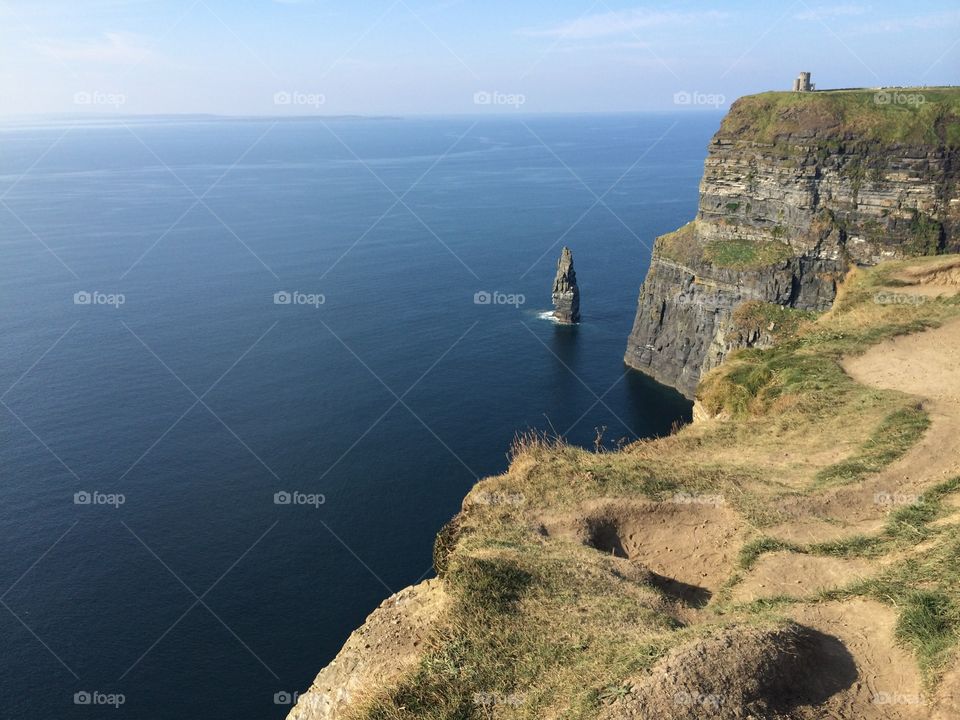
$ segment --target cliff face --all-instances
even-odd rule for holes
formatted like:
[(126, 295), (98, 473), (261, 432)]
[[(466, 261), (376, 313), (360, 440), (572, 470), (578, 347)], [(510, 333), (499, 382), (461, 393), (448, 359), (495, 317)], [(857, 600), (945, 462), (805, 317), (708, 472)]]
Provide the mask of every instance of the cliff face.
[(733, 105), (709, 147), (695, 221), (656, 240), (649, 272), (640, 292), (637, 315), (625, 355), (626, 363), (692, 396), (701, 377), (735, 348), (765, 344), (764, 333), (736, 322), (735, 309), (748, 300), (807, 310), (824, 310), (832, 304), (838, 280), (851, 264), (872, 265), (884, 259), (960, 251), (960, 93), (955, 88), (886, 94), (886, 98), (910, 99), (911, 103), (884, 102), (884, 94), (871, 91), (840, 91), (803, 94), (770, 93), (742, 98)]

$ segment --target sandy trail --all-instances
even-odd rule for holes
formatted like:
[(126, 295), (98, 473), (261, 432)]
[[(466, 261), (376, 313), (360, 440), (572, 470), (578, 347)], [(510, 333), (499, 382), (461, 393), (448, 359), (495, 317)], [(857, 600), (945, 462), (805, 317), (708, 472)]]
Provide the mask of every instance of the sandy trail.
[(930, 718), (930, 709), (916, 664), (910, 653), (898, 646), (895, 639), (896, 611), (873, 600), (854, 599), (843, 602), (829, 602), (799, 607), (793, 614), (794, 620), (839, 639), (857, 663), (857, 677), (853, 685), (812, 710), (809, 717), (824, 720), (919, 720)]
[[(799, 518), (776, 529), (775, 535), (800, 542), (822, 541), (881, 529), (886, 514), (903, 504), (912, 502), (932, 487), (960, 473), (960, 319), (931, 330), (892, 339), (844, 362), (844, 368), (851, 377), (867, 386), (900, 391), (917, 397), (930, 417), (930, 426), (921, 439), (905, 456), (874, 477), (850, 487), (838, 488), (811, 499), (806, 508), (814, 517)], [(859, 600), (842, 603), (820, 603), (799, 607), (790, 614), (795, 619), (839, 638), (856, 659), (859, 677), (854, 686), (818, 709), (825, 718), (938, 718), (957, 717), (956, 689), (960, 684), (960, 665), (948, 674), (935, 697), (925, 698), (913, 658), (897, 645), (894, 637), (895, 611), (872, 601)], [(840, 586), (868, 572), (870, 563), (856, 559), (816, 558), (786, 553), (775, 553), (763, 558), (735, 592), (739, 601), (783, 594), (801, 597), (831, 585)], [(943, 291), (945, 286), (927, 285), (915, 292), (918, 297)], [(952, 266), (948, 271), (952, 281), (957, 270)]]
[(912, 503), (931, 487), (960, 474), (960, 320), (954, 320), (938, 328), (915, 334), (902, 336), (877, 345), (860, 356), (847, 359), (843, 364), (845, 371), (859, 383), (878, 388), (896, 390), (916, 396), (930, 417), (930, 426), (921, 439), (905, 456), (874, 477), (855, 485), (833, 489), (803, 501), (804, 515), (771, 529), (771, 534), (782, 539), (803, 543), (830, 541), (860, 533), (870, 534), (881, 530), (888, 513), (903, 505)]

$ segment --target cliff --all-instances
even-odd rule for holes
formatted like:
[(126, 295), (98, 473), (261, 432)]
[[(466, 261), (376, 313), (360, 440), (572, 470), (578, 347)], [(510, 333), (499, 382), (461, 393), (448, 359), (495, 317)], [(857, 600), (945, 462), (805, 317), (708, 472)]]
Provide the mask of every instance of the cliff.
[(960, 713), (960, 581), (956, 559), (960, 538), (960, 259), (957, 249), (957, 91), (931, 91), (923, 106), (875, 111), (860, 93), (770, 94), (738, 101), (712, 144), (695, 221), (658, 240), (630, 348), (647, 349), (645, 369), (691, 390), (708, 365), (727, 359), (699, 380), (697, 421), (666, 437), (637, 442), (616, 452), (593, 453), (540, 434), (518, 438), (506, 473), (479, 481), (437, 538), (433, 554), (437, 578), (385, 600), (297, 702), (290, 720), (528, 719), (631, 720), (657, 716), (674, 720), (772, 718), (779, 720), (946, 720)]
[(628, 342), (625, 362), (692, 397), (700, 379), (737, 347), (770, 346), (770, 324), (744, 324), (734, 311), (748, 300), (801, 310), (822, 311), (833, 303), (838, 281), (852, 265), (869, 266), (882, 260), (957, 251), (960, 247), (960, 89), (925, 89), (889, 91), (833, 91), (810, 93), (766, 93), (735, 101), (710, 144), (701, 185), (698, 212), (692, 223), (655, 241), (650, 268), (640, 292), (635, 323)]

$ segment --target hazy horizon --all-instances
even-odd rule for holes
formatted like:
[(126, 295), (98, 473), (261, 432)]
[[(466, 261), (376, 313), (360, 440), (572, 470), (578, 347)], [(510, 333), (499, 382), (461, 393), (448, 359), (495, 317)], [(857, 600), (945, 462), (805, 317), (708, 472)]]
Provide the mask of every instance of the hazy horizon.
[(481, 4), (464, 0), (382, 0), (344, 8), (319, 0), (228, 1), (224, 0), (90, 0), (81, 7), (63, 0), (0, 1), (0, 38), (5, 59), (0, 74), (1, 116), (79, 113), (136, 115), (307, 116), (443, 116), (501, 113), (608, 113), (725, 108), (738, 96), (769, 90), (787, 90), (799, 70), (811, 71), (819, 88), (956, 85), (960, 61), (960, 8), (942, 1), (914, 3), (908, 11), (895, 2), (827, 4), (801, 1), (775, 6), (753, 1), (718, 4), (702, 1), (665, 4), (608, 1), (511, 4), (501, 0)]

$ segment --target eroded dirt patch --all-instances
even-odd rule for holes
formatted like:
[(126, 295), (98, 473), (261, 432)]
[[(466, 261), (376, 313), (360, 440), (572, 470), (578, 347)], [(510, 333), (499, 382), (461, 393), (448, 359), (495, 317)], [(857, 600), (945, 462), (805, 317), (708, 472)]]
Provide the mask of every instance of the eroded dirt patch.
[(935, 264), (909, 268), (897, 276), (898, 280), (910, 284), (903, 289), (907, 292), (919, 295), (933, 296), (954, 294), (960, 290), (960, 261), (955, 258), (949, 258)]
[(675, 720), (777, 718), (784, 720), (809, 717), (804, 709), (822, 703), (853, 685), (857, 677), (855, 663), (837, 639), (811, 628), (790, 624), (784, 627), (767, 629), (745, 626), (735, 626), (714, 631), (704, 637), (676, 648), (650, 670), (630, 683), (629, 692), (605, 709), (600, 716), (605, 720), (668, 718)]
[(733, 592), (733, 600), (737, 602), (747, 602), (763, 598), (782, 597), (809, 597), (822, 591), (847, 585), (876, 571), (874, 564), (864, 558), (841, 558), (829, 556), (818, 556), (783, 551), (764, 554)]
[(672, 502), (629, 502), (600, 500), (591, 503), (573, 516), (544, 518), (543, 524), (549, 534), (573, 538), (597, 550), (640, 563), (653, 573), (652, 583), (668, 594), (693, 607), (702, 607), (731, 572), (740, 544), (740, 523), (736, 513), (724, 505)]
[(854, 599), (843, 602), (830, 602), (794, 607), (789, 614), (795, 621), (838, 639), (856, 664), (857, 678), (849, 687), (830, 698), (807, 717), (814, 718), (854, 718), (868, 720), (917, 720), (930, 718), (930, 710), (913, 656), (898, 645), (894, 634), (897, 616), (893, 608), (872, 600)]

